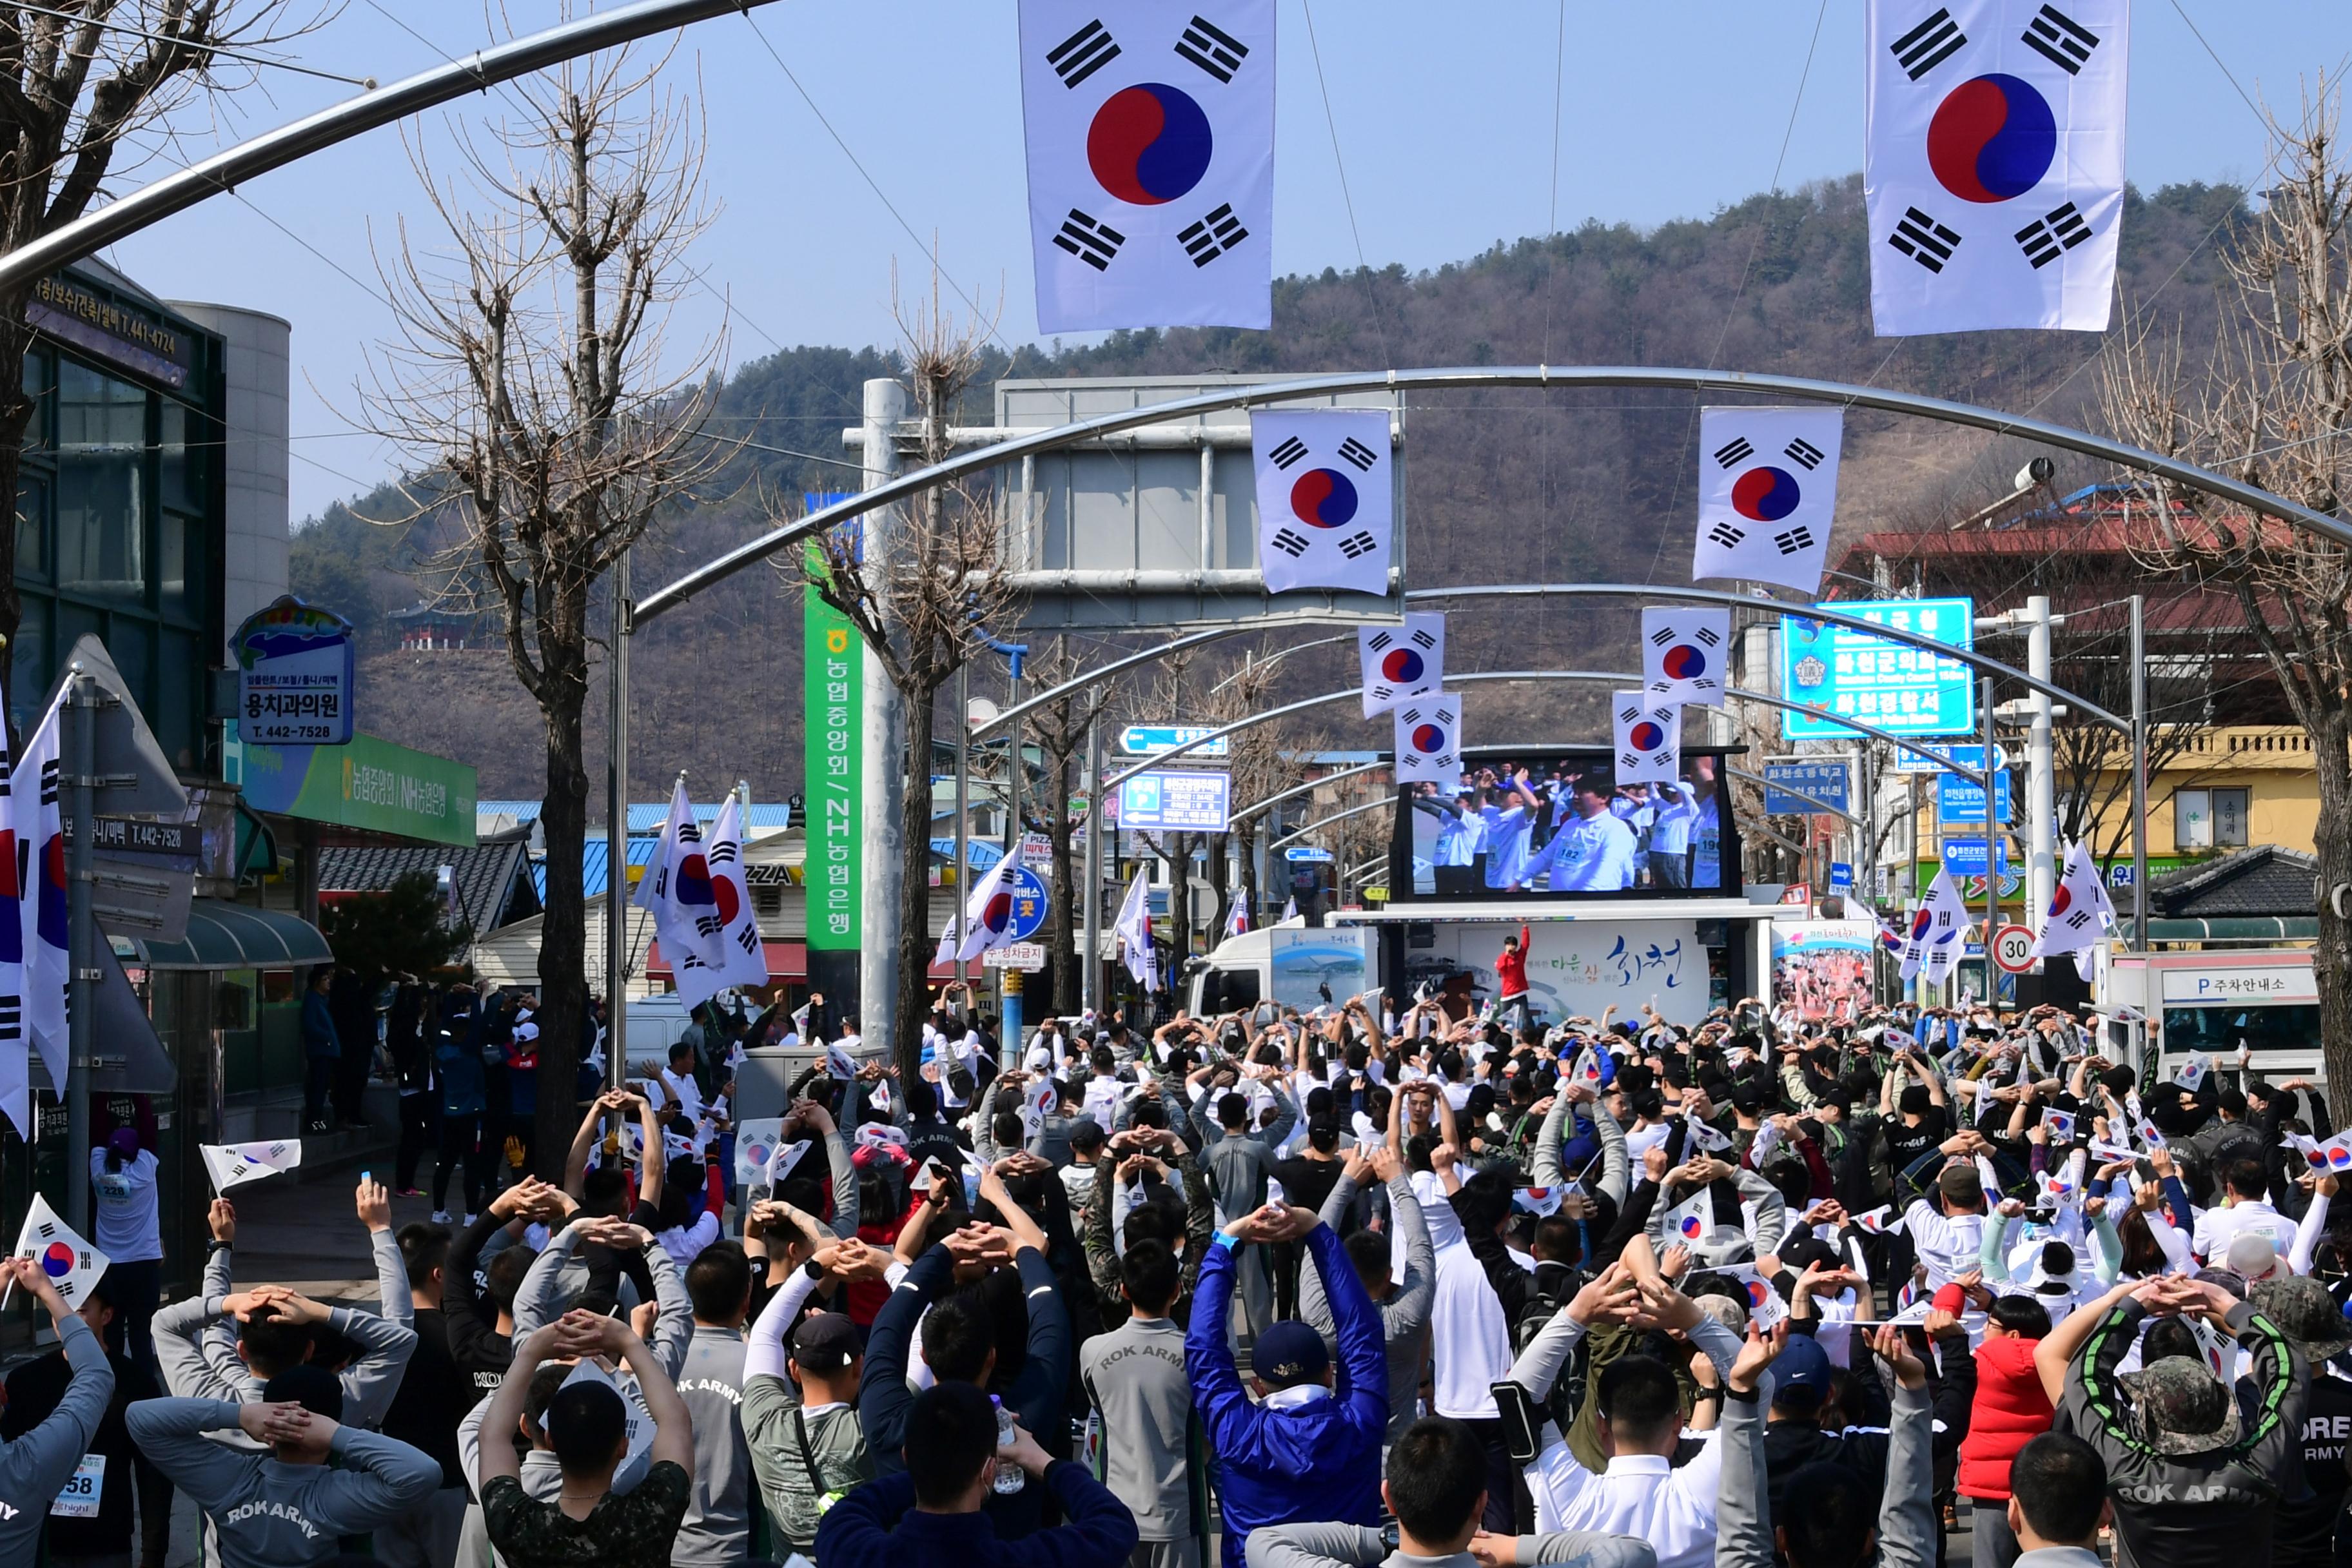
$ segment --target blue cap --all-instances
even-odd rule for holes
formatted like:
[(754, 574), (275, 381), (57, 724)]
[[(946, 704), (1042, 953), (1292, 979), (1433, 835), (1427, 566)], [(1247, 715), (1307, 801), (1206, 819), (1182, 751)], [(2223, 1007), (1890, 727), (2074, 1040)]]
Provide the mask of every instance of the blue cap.
[(1319, 1333), (1302, 1321), (1283, 1321), (1272, 1324), (1256, 1339), (1252, 1354), (1253, 1373), (1271, 1388), (1282, 1388), (1319, 1380), (1329, 1365), (1328, 1352)]
[(1811, 1336), (1791, 1333), (1771, 1367), (1775, 1382), (1773, 1403), (1804, 1410), (1817, 1407), (1827, 1396), (1831, 1389), (1832, 1366), (1825, 1350)]

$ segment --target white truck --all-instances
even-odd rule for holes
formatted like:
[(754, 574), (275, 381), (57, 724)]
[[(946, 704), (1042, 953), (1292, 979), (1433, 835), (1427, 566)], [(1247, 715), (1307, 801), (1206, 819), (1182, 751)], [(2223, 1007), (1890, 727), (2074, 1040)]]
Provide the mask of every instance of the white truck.
[(1765, 991), (1774, 905), (1727, 898), (1581, 903), (1531, 900), (1337, 911), (1329, 927), (1311, 928), (1290, 922), (1226, 939), (1211, 954), (1190, 962), (1179, 994), (1194, 1016), (1215, 1016), (1269, 1001), (1309, 1012), (1380, 985), (1395, 1005), (1426, 984), (1435, 990), (1450, 976), (1465, 975), (1479, 1001), (1496, 998), (1496, 962), (1506, 938), (1527, 932), (1528, 986), (1534, 1013), (1550, 1020), (1579, 1015), (1598, 1018), (1612, 1004), (1619, 1017), (1635, 1016), (1648, 1004), (1670, 1022), (1696, 1026), (1717, 1005)]
[(2135, 1059), (2150, 1047), (2158, 1051), (2158, 1077), (2169, 1077), (2190, 1053), (2201, 1052), (2218, 1063), (2234, 1063), (2242, 1046), (2251, 1052), (2250, 1067), (2270, 1079), (2324, 1077), (2317, 992), (2310, 951), (2282, 948), (2114, 955), (2100, 965), (2096, 999), (2101, 1011), (2122, 1019)]

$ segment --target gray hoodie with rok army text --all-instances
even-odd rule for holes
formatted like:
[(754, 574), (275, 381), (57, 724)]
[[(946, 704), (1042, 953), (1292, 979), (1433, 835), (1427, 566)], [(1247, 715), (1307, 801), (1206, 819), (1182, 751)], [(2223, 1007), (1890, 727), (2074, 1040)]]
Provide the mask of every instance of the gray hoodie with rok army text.
[(101, 1342), (79, 1316), (66, 1316), (59, 1326), (60, 1342), (73, 1373), (65, 1393), (53, 1413), (26, 1435), (0, 1447), (0, 1563), (31, 1563), (49, 1509), (83, 1458), (113, 1394), (114, 1378)]

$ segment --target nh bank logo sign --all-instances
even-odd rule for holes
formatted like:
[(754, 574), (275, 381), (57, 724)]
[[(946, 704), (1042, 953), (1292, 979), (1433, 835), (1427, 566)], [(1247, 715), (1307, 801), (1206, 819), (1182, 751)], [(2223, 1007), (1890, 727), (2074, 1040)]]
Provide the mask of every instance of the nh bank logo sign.
[(836, 655), (845, 654), (849, 649), (850, 635), (846, 627), (833, 627), (826, 630), (824, 640), (827, 652)]

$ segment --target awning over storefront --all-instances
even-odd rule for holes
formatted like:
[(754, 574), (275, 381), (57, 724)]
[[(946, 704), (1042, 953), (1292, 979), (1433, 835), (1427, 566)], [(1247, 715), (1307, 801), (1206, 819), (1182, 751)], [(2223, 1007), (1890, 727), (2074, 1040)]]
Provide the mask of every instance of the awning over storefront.
[[(762, 948), (770, 983), (805, 981), (807, 973), (806, 948), (802, 941), (763, 940)], [(646, 974), (669, 978), (671, 971), (657, 940), (649, 944), (646, 958)]]
[(283, 969), (331, 963), (333, 957), (322, 932), (297, 916), (211, 898), (192, 900), (185, 938), (179, 942), (116, 938), (118, 952), (127, 948), (126, 962), (152, 970), (226, 970), (248, 968)]

